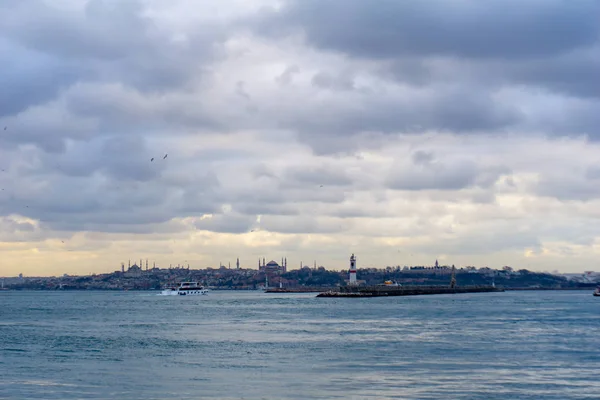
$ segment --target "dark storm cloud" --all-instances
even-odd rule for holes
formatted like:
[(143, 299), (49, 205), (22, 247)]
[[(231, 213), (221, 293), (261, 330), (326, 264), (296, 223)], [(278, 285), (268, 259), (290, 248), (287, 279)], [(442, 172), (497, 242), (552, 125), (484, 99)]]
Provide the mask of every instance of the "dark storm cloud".
[(267, 12), (259, 20), (259, 27), (265, 34), (278, 35), (292, 28), (300, 28), (306, 35), (308, 41), (318, 47), (367, 58), (394, 58), (405, 55), (439, 55), (475, 58), (533, 57), (559, 53), (592, 44), (597, 40), (600, 27), (597, 23), (597, 17), (600, 13), (600, 3), (590, 0), (571, 2), (556, 0), (535, 0), (524, 2), (516, 0), (499, 0), (483, 2), (462, 1), (449, 3), (443, 0), (416, 2), (404, 2), (392, 0), (383, 0), (375, 3), (358, 0), (333, 0), (324, 2), (317, 0), (288, 0), (280, 11)]

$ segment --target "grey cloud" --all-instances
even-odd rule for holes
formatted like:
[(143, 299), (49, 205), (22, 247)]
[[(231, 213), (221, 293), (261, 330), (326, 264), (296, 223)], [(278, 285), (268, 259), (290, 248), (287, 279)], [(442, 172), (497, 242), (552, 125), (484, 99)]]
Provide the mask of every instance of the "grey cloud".
[(600, 6), (596, 1), (586, 0), (574, 3), (557, 0), (535, 0), (524, 3), (516, 0), (489, 1), (485, 3), (461, 2), (451, 3), (440, 0), (414, 3), (386, 0), (373, 3), (356, 0), (335, 0), (324, 2), (316, 0), (288, 0), (279, 11), (266, 11), (257, 20), (258, 28), (265, 34), (280, 35), (292, 28), (301, 28), (310, 42), (319, 47), (368, 58), (393, 58), (403, 55), (450, 55), (462, 57), (522, 57), (526, 58), (558, 53), (593, 44), (598, 39), (599, 27), (595, 18), (600, 12)]
[(487, 167), (483, 167), (469, 160), (455, 161), (441, 161), (426, 163), (421, 163), (414, 166), (397, 165), (390, 173), (386, 181), (387, 185), (392, 189), (399, 190), (417, 191), (424, 190), (443, 190), (450, 191), (459, 190), (475, 186), (485, 188), (489, 188), (503, 175), (510, 173), (510, 169), (503, 166)]
[(144, 16), (144, 10), (140, 1), (117, 2), (105, 0), (90, 0), (81, 11), (76, 7), (65, 8), (39, 0), (32, 1), (0, 5), (5, 17), (0, 28), (0, 46), (13, 50), (0, 58), (4, 67), (1, 81), (8, 80), (0, 97), (0, 116), (17, 112), (55, 96), (60, 88), (64, 88), (77, 81), (119, 82), (145, 92), (164, 92), (174, 88), (180, 88), (205, 72), (204, 66), (218, 55), (218, 47), (226, 37), (225, 27), (206, 24), (199, 27), (182, 41), (174, 41), (170, 32), (161, 29), (151, 20)]
[(489, 254), (494, 252), (511, 251), (523, 251), (526, 249), (537, 249), (541, 248), (541, 242), (537, 233), (527, 229), (518, 229), (511, 225), (501, 224), (500, 225), (480, 228), (473, 228), (469, 233), (461, 235), (447, 235), (441, 240), (433, 241), (427, 244), (420, 244), (411, 246), (411, 250), (427, 252), (431, 254), (447, 254), (451, 255), (466, 254), (476, 255), (477, 254)]
[[(311, 106), (288, 113), (282, 112), (279, 118), (287, 126), (292, 127), (300, 133), (300, 139), (310, 144), (316, 151), (325, 152), (327, 147), (332, 147), (338, 150), (356, 150), (356, 145), (348, 137), (362, 132), (407, 133), (428, 131), (432, 130), (450, 132), (476, 133), (500, 131), (516, 126), (523, 121), (524, 115), (517, 105), (497, 100), (490, 94), (467, 87), (441, 87), (437, 90), (427, 90), (404, 95), (385, 93), (369, 95), (359, 94), (336, 101), (314, 101)], [(363, 140), (360, 144), (368, 143)]]
[(347, 186), (352, 183), (352, 179), (343, 170), (337, 169), (333, 166), (317, 166), (307, 165), (303, 166), (291, 167), (286, 170), (281, 178), (283, 187), (302, 187), (306, 190), (317, 190), (321, 185), (326, 186)]
[(448, 167), (442, 165), (419, 169), (401, 170), (399, 169), (391, 173), (387, 182), (390, 188), (397, 190), (426, 190), (430, 189), (445, 190), (459, 190), (473, 185), (477, 177), (476, 165), (469, 163), (465, 163)]
[(415, 152), (414, 152), (412, 156), (412, 160), (415, 165), (423, 165), (430, 164), (434, 159), (434, 155), (432, 152), (428, 152), (420, 150)]
[(504, 72), (497, 71), (501, 74), (506, 74), (516, 82), (545, 87), (554, 92), (566, 94), (570, 96), (600, 98), (600, 42), (597, 45), (585, 51), (575, 51), (553, 59), (545, 58), (510, 65), (498, 66), (498, 70), (503, 68)]
[(575, 200), (582, 201), (588, 201), (600, 198), (600, 188), (593, 182), (586, 181), (578, 177), (571, 175), (561, 175), (554, 176), (545, 176), (534, 186), (533, 190), (537, 195), (555, 198), (564, 201), (571, 201)]
[(299, 215), (301, 212), (298, 206), (291, 204), (274, 204), (252, 203), (243, 201), (235, 202), (235, 211), (245, 215)]
[(211, 217), (198, 220), (194, 223), (195, 227), (199, 230), (206, 230), (214, 232), (227, 233), (236, 233), (236, 234), (248, 232), (251, 230), (255, 221), (255, 217), (236, 214), (216, 214)]
[(0, 37), (0, 63), (2, 70), (0, 77), (0, 118), (16, 114), (22, 111), (29, 106), (43, 103), (52, 99), (58, 94), (59, 90), (74, 82), (80, 74), (75, 64), (38, 52), (24, 49)]
[[(598, 98), (600, 77), (600, 29), (595, 16), (600, 14), (600, 3), (588, 0), (577, 2), (536, 0), (525, 3), (496, 0), (487, 3), (430, 1), (416, 4), (387, 0), (374, 4), (358, 0), (334, 0), (323, 3), (315, 0), (287, 0), (279, 10), (266, 10), (249, 21), (254, 30), (274, 40), (286, 35), (303, 31), (308, 45), (353, 61), (371, 63), (364, 70), (400, 87), (397, 91), (404, 92), (406, 85), (429, 93), (405, 93), (397, 99), (391, 99), (386, 89), (364, 91), (362, 97), (351, 100), (344, 94), (354, 87), (342, 68), (332, 73), (321, 72), (313, 77), (313, 85), (321, 90), (340, 91), (339, 97), (310, 112), (313, 118), (296, 115), (284, 124), (298, 130), (347, 136), (359, 131), (418, 132), (433, 130), (473, 134), (522, 130), (543, 132), (555, 135), (587, 135), (596, 139), (600, 133), (597, 127), (600, 104), (593, 102), (576, 105), (549, 121), (543, 109), (529, 109), (531, 102), (542, 102), (555, 93), (565, 101), (571, 97)], [(538, 94), (539, 99), (514, 98), (506, 102), (500, 93), (506, 88)], [(306, 142), (315, 147), (320, 145), (309, 134), (303, 133)]]
[(319, 72), (313, 76), (311, 82), (314, 86), (325, 89), (331, 89), (344, 91), (345, 90), (353, 90), (355, 87), (354, 82), (351, 76), (343, 75), (335, 75), (329, 74), (325, 72)]
[(345, 230), (345, 224), (341, 221), (329, 218), (317, 218), (304, 215), (300, 216), (265, 215), (261, 219), (260, 226), (261, 230), (284, 233), (302, 233), (306, 234), (313, 233), (335, 233)]
[(277, 82), (281, 85), (289, 85), (293, 80), (294, 75), (295, 75), (301, 71), (297, 65), (293, 65), (286, 68), (283, 73), (276, 78), (276, 82)]

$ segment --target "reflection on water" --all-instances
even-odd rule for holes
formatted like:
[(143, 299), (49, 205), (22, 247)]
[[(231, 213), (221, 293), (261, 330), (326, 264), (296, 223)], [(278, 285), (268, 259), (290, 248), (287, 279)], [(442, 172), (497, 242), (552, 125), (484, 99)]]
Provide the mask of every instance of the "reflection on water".
[(266, 294), (258, 292), (212, 292), (207, 296), (158, 296), (148, 292), (0, 292), (0, 398), (18, 399), (29, 398), (64, 399), (89, 398), (150, 399), (229, 399), (332, 399), (386, 399), (596, 399), (599, 395), (600, 350), (597, 333), (600, 326), (600, 302), (588, 292), (518, 292), (362, 299), (316, 299), (313, 294)]

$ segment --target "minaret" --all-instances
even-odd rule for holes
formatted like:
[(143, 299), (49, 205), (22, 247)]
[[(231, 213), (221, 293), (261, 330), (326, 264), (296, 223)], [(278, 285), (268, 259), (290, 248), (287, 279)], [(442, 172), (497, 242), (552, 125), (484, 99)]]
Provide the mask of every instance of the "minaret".
[(121, 272), (124, 273), (125, 272), (124, 267), (124, 263), (122, 263), (121, 268)]
[(146, 263), (145, 267), (147, 268), (145, 268), (147, 272), (148, 270), (148, 259), (146, 259)]
[(153, 263), (153, 269), (157, 268), (156, 267), (156, 265), (154, 261)]
[(236, 261), (236, 269), (238, 269), (239, 271), (240, 267), (239, 256)]
[(266, 262), (264, 256), (263, 258), (263, 267), (267, 266), (266, 265)]
[(435, 264), (435, 268), (438, 268), (439, 266), (438, 261), (436, 258)]
[(131, 266), (130, 260), (129, 259), (128, 262), (128, 270)]
[(228, 269), (231, 269), (231, 265), (229, 261), (228, 264)]
[(353, 253), (350, 258), (350, 262), (349, 279), (349, 284), (351, 285), (355, 285), (357, 284), (356, 279), (356, 259)]

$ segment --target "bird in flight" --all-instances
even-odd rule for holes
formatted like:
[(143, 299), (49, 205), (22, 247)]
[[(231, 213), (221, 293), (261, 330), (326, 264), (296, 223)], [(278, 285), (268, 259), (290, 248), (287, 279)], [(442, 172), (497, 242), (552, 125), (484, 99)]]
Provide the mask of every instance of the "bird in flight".
[(151, 163), (154, 159), (155, 158), (151, 158)]
[(166, 159), (168, 154), (164, 154), (166, 155), (162, 158), (165, 159)]

